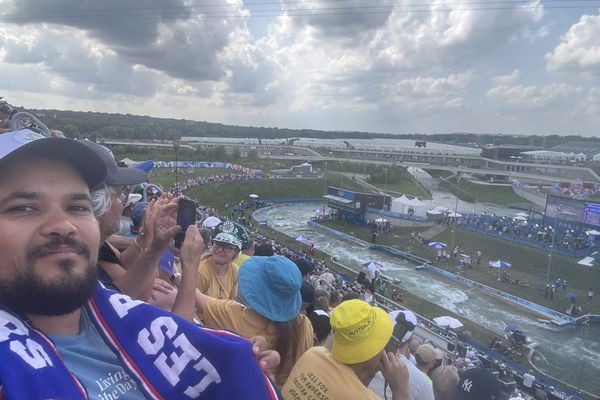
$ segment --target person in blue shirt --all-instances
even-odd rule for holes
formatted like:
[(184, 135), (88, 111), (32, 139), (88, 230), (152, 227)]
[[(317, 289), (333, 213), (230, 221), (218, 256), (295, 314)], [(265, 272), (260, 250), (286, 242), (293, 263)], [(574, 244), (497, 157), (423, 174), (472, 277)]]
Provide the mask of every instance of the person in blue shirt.
[[(262, 370), (265, 355), (260, 346), (229, 332), (201, 328), (189, 321), (118, 292), (105, 289), (96, 278), (96, 265), (101, 238), (98, 222), (93, 212), (89, 188), (103, 181), (107, 170), (101, 159), (80, 142), (63, 138), (46, 138), (31, 131), (23, 130), (0, 135), (0, 281), (0, 399), (109, 399), (122, 398), (277, 399), (280, 394)], [(194, 248), (195, 236), (188, 239), (187, 246)]]

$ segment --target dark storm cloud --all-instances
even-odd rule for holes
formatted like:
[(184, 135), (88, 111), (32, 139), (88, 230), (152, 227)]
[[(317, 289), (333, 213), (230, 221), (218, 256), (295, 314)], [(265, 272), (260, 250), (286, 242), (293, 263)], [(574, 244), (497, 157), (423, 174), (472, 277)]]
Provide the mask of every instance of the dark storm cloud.
[[(138, 64), (161, 71), (172, 77), (193, 80), (217, 80), (223, 73), (218, 64), (217, 54), (228, 44), (228, 35), (242, 19), (234, 17), (232, 23), (224, 23), (223, 19), (205, 18), (204, 13), (210, 13), (210, 9), (200, 6), (191, 6), (180, 0), (133, 0), (125, 2), (113, 0), (105, 0), (101, 2), (89, 0), (50, 0), (42, 2), (35, 0), (14, 0), (12, 6), (7, 8), (1, 21), (20, 25), (41, 26), (45, 23), (55, 28), (61, 26), (81, 29), (90, 37), (98, 40), (117, 54), (130, 64)], [(236, 10), (229, 6), (227, 14), (231, 16)]]
[[(80, 91), (85, 92), (98, 93), (99, 97), (105, 96), (102, 92), (131, 94), (141, 96), (153, 95), (158, 87), (157, 73), (146, 69), (136, 68), (122, 60), (111, 52), (103, 52), (85, 45), (83, 40), (73, 32), (69, 35), (51, 30), (41, 33), (25, 28), (19, 30), (11, 30), (10, 37), (6, 35), (0, 39), (0, 47), (4, 52), (3, 65), (5, 69), (11, 73), (6, 80), (17, 73), (17, 68), (27, 70), (47, 73), (46, 78), (54, 79), (59, 78), (75, 84), (81, 84)], [(67, 90), (71, 87), (63, 83), (54, 92)], [(3, 82), (2, 86), (6, 87), (9, 82)], [(0, 36), (4, 33), (0, 29)]]
[(379, 28), (385, 24), (394, 9), (394, 0), (374, 0), (367, 2), (363, 0), (349, 0), (342, 2), (322, 2), (287, 0), (283, 0), (284, 7), (288, 14), (293, 17), (293, 22), (297, 25), (307, 25), (317, 29), (321, 35), (326, 36), (353, 38), (366, 32)]
[(87, 31), (103, 41), (118, 47), (143, 46), (156, 40), (158, 36), (158, 24), (162, 22), (171, 22), (178, 19), (184, 20), (190, 17), (191, 9), (184, 7), (183, 0), (133, 0), (125, 2), (114, 0), (104, 0), (100, 2), (93, 0), (48, 0), (41, 2), (37, 0), (14, 0), (13, 6), (4, 16), (3, 21), (21, 24), (35, 24), (46, 23), (76, 27)]

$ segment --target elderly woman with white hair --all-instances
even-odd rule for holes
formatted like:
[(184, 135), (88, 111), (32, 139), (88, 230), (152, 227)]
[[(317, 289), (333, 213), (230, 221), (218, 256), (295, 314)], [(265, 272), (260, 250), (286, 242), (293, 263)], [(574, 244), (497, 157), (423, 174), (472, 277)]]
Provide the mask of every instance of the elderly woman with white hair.
[(450, 399), (450, 395), (454, 392), (460, 380), (456, 366), (444, 365), (433, 370), (431, 377), (435, 400), (445, 400)]

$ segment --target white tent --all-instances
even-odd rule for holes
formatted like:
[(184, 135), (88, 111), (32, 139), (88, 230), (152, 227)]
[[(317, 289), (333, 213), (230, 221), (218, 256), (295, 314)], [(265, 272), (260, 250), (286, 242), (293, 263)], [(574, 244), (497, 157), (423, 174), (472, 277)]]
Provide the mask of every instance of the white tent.
[(412, 211), (413, 216), (426, 217), (427, 209), (427, 205), (416, 197), (412, 198), (414, 199), (409, 200), (409, 210), (411, 206), (412, 207)]
[(431, 209), (433, 210), (427, 210), (427, 213), (431, 215), (440, 215), (444, 214), (444, 212), (436, 209)]
[(422, 217), (426, 217), (427, 209), (427, 205), (416, 197), (410, 200), (407, 196), (403, 195), (401, 197), (393, 199), (391, 205), (391, 211), (403, 214), (409, 214)]
[(414, 206), (416, 207), (419, 206), (425, 206), (425, 203), (420, 200), (416, 197), (412, 198), (414, 199), (409, 200), (409, 203)]
[(408, 212), (408, 208), (412, 206), (409, 199), (404, 195), (400, 197), (392, 200), (390, 211), (399, 213), (403, 214), (405, 214)]

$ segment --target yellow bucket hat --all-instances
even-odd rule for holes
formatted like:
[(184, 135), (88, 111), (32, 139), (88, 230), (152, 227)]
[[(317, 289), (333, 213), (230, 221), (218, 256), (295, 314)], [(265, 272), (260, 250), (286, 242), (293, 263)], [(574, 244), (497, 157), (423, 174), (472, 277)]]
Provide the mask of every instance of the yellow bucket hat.
[(383, 309), (371, 306), (362, 300), (355, 299), (342, 302), (333, 310), (330, 319), (333, 335), (333, 342), (332, 355), (338, 361), (345, 364), (356, 364), (369, 360), (382, 351), (392, 336), (393, 322), (389, 316)]

